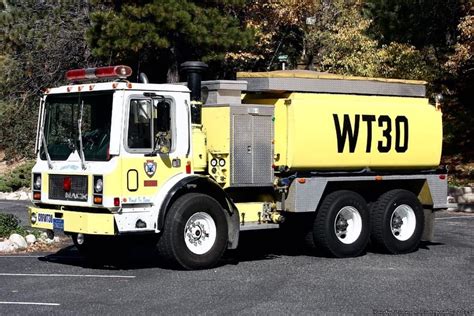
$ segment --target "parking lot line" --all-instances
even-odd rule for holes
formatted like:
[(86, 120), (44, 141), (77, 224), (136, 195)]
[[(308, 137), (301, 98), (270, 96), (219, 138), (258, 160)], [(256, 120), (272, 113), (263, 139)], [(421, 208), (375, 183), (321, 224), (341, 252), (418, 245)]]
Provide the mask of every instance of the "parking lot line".
[(58, 303), (52, 303), (34, 302), (16, 302), (0, 301), (0, 304), (9, 305), (32, 305), (49, 306), (60, 306), (60, 304)]
[(0, 276), (15, 276), (36, 277), (70, 277), (97, 278), (125, 278), (129, 279), (134, 278), (137, 276), (117, 275), (90, 275), (68, 274), (47, 274), (33, 273), (29, 274), (17, 273), (0, 273)]
[(474, 216), (464, 215), (466, 216), (462, 216), (446, 217), (442, 217), (436, 218), (436, 220), (440, 220), (453, 219), (473, 219), (474, 217)]
[(33, 258), (37, 259), (43, 257), (43, 256), (39, 255), (41, 256), (35, 255), (1, 255), (0, 253), (0, 258)]

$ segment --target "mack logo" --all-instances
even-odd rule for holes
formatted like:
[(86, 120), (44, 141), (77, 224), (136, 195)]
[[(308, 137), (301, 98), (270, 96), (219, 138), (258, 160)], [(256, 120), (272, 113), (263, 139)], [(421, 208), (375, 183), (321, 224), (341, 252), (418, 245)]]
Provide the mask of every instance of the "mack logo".
[(79, 200), (83, 201), (87, 201), (88, 197), (88, 195), (83, 193), (77, 193), (69, 192), (65, 192), (65, 198), (68, 199)]
[[(376, 147), (379, 153), (387, 153), (394, 148), (397, 153), (405, 153), (408, 149), (408, 136), (409, 138), (408, 119), (404, 116), (398, 116), (393, 120), (389, 115), (381, 115), (377, 117), (376, 115), (362, 115), (358, 114), (354, 115), (352, 120), (349, 114), (343, 114), (342, 125), (338, 114), (333, 114), (337, 141), (337, 149), (339, 153), (344, 152), (346, 142), (348, 142), (349, 152), (354, 154), (358, 142), (359, 130), (365, 127), (367, 131), (367, 135), (365, 152), (369, 154), (372, 150), (374, 125), (382, 130), (382, 138), (377, 140)], [(394, 134), (392, 126), (394, 126), (395, 131)]]

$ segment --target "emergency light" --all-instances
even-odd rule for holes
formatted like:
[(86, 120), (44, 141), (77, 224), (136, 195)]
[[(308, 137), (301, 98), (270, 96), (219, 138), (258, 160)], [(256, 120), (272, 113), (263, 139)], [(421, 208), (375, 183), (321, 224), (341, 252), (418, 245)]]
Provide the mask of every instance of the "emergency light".
[(77, 81), (89, 79), (100, 79), (109, 78), (124, 79), (128, 77), (132, 74), (132, 70), (129, 66), (121, 65), (116, 66), (111, 66), (92, 68), (87, 68), (70, 70), (66, 72), (66, 79), (70, 81)]

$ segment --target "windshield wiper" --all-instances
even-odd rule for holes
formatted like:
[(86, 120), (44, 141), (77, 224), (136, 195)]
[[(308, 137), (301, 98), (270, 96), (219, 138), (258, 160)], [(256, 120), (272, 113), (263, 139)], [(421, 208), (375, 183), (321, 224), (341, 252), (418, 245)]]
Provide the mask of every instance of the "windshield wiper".
[(48, 168), (51, 169), (53, 168), (52, 162), (48, 151), (46, 139), (44, 134), (44, 130), (42, 128), (41, 130), (41, 136), (40, 136), (42, 141), (44, 150), (46, 157), (48, 165)]
[[(49, 169), (53, 169), (53, 165), (49, 154), (47, 143), (44, 132), (45, 125), (44, 122), (44, 118), (43, 116), (45, 115), (43, 111), (45, 111), (45, 100), (41, 98), (40, 109), (40, 116), (38, 120), (38, 126), (40, 130), (40, 141), (43, 145), (44, 150), (47, 161), (48, 167)], [(41, 148), (40, 144), (38, 144), (38, 150)]]
[(82, 133), (81, 129), (82, 125), (83, 109), (84, 105), (84, 101), (81, 102), (80, 111), (80, 117), (78, 120), (78, 128), (79, 148), (79, 154), (80, 156), (82, 169), (85, 170), (86, 168), (84, 156), (82, 138)]

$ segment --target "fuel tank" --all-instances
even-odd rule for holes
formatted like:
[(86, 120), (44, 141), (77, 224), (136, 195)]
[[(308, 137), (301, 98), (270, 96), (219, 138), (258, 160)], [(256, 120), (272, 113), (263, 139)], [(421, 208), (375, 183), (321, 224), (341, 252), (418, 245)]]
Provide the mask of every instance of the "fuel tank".
[(425, 82), (387, 79), (347, 77), (309, 72), (282, 72), (238, 73), (238, 79), (248, 81), (247, 91), (242, 99), (242, 103), (255, 104), (264, 104), (274, 106), (274, 165), (278, 168), (288, 170), (357, 170), (368, 168), (375, 170), (404, 169), (431, 169), (439, 166), (442, 147), (442, 114), (440, 109), (430, 104), (425, 96)]

